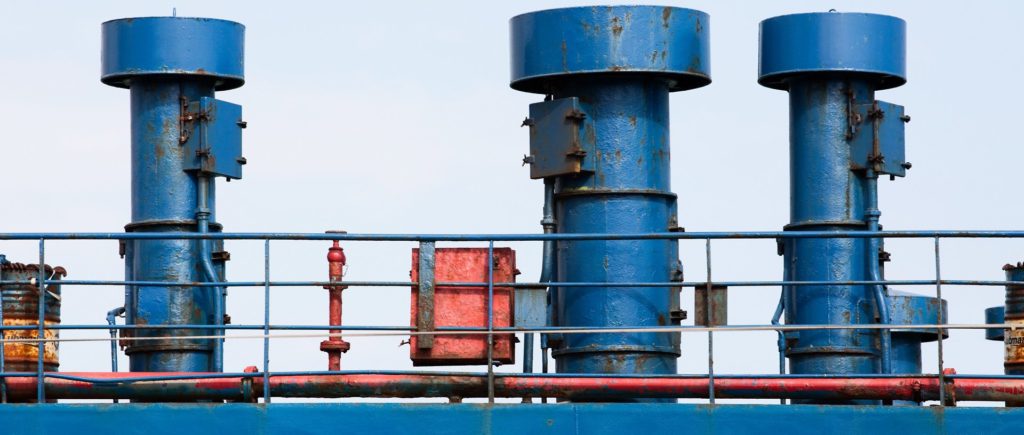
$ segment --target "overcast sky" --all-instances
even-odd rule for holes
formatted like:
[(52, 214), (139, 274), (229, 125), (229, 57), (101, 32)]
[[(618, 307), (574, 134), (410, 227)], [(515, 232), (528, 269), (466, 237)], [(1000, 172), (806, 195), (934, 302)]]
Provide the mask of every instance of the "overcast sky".
[[(18, 2), (5, 4), (0, 16), (0, 82), (5, 83), (0, 109), (4, 197), (3, 232), (121, 231), (129, 219), (129, 92), (99, 83), (100, 22), (115, 18), (172, 14), (230, 19), (246, 24), (246, 86), (217, 96), (243, 105), (249, 127), (244, 133), (245, 179), (218, 186), (218, 218), (227, 231), (321, 232), (332, 228), (362, 233), (538, 233), (543, 187), (519, 164), (528, 147), (527, 131), (519, 127), (529, 104), (541, 98), (509, 89), (508, 19), (518, 13), (583, 3), (567, 1), (469, 2), (219, 2), (178, 0), (170, 2)], [(672, 96), (672, 184), (679, 197), (680, 222), (689, 231), (780, 230), (788, 221), (788, 135), (786, 94), (757, 85), (758, 22), (775, 15), (829, 10), (887, 13), (908, 21), (908, 85), (877, 94), (878, 98), (904, 105), (913, 119), (907, 129), (907, 157), (914, 165), (907, 178), (880, 182), (881, 219), (886, 229), (1020, 229), (1019, 163), (1022, 159), (1019, 76), (1023, 62), (1017, 42), (1024, 39), (1020, 3), (1006, 1), (944, 7), (931, 2), (854, 1), (776, 1), (772, 2), (694, 1), (672, 4), (710, 13), (712, 85)], [(1024, 258), (1024, 243), (1017, 241), (943, 241), (943, 278), (1002, 280), (1001, 265)], [(778, 280), (783, 271), (773, 240), (714, 242), (713, 261), (715, 280)], [(716, 373), (772, 373), (777, 370), (774, 332), (716, 334)], [(49, 242), (47, 262), (67, 266), (70, 279), (123, 279), (116, 242)], [(354, 325), (400, 325), (409, 323), (409, 289), (358, 288), (345, 291), (345, 322)], [(346, 243), (350, 280), (407, 280), (412, 243)], [(274, 280), (326, 279), (326, 242), (274, 242), (271, 261)], [(982, 331), (954, 331), (946, 344), (946, 365), (964, 373), (1002, 373), (1002, 346), (982, 339)], [(327, 293), (321, 288), (279, 288), (273, 292), (273, 323), (327, 324)], [(345, 369), (409, 369), (408, 348), (397, 338), (351, 338), (352, 350), (342, 358)], [(64, 287), (63, 322), (103, 324), (106, 310), (123, 304), (123, 288)], [(934, 275), (932, 240), (894, 240), (885, 246), (894, 256), (886, 272), (890, 279), (931, 279)], [(946, 287), (951, 323), (982, 323), (984, 308), (1003, 304), (1002, 287)], [(730, 324), (765, 324), (770, 319), (778, 297), (778, 288), (730, 289)], [(326, 358), (315, 339), (274, 341), (271, 370), (326, 369)], [(109, 371), (108, 343), (64, 343), (61, 349), (61, 371)], [(263, 280), (261, 243), (228, 242), (230, 280)], [(235, 324), (263, 323), (262, 288), (232, 289), (227, 308)], [(225, 371), (261, 364), (261, 340), (237, 340), (226, 344)], [(706, 335), (684, 335), (680, 373), (706, 373)], [(703, 241), (684, 242), (681, 251), (689, 282), (704, 279)], [(522, 281), (538, 279), (540, 244), (515, 244)], [(36, 262), (36, 242), (2, 242), (0, 248), (13, 261)], [(935, 344), (925, 345), (926, 371), (935, 372)], [(64, 332), (64, 337), (105, 336), (106, 331)], [(692, 290), (686, 290), (683, 304), (692, 312)], [(934, 287), (900, 289), (931, 294)]]

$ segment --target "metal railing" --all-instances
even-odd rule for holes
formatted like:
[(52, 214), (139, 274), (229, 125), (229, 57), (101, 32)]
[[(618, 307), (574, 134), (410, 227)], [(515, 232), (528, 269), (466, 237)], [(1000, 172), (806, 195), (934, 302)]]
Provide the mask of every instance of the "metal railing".
[[(714, 404), (716, 381), (743, 379), (856, 379), (860, 378), (937, 379), (938, 404), (947, 404), (947, 383), (951, 380), (1024, 380), (1024, 376), (1004, 375), (954, 375), (945, 373), (943, 339), (946, 330), (1014, 328), (1008, 324), (947, 324), (940, 309), (938, 323), (927, 325), (886, 324), (800, 325), (659, 326), (653, 327), (496, 327), (494, 323), (493, 298), (495, 288), (582, 287), (688, 287), (719, 285), (743, 287), (837, 285), (930, 285), (935, 287), (935, 294), (941, 301), (943, 286), (991, 286), (1024, 285), (1024, 281), (944, 280), (941, 276), (941, 240), (949, 238), (1024, 238), (1024, 231), (858, 231), (838, 232), (816, 231), (765, 231), (761, 232), (710, 232), (631, 234), (491, 234), (467, 235), (421, 234), (231, 233), (0, 233), (0, 240), (38, 240), (39, 265), (46, 264), (46, 242), (54, 240), (175, 240), (185, 239), (260, 240), (264, 242), (264, 281), (204, 282), (117, 281), (105, 280), (49, 280), (41, 266), (37, 280), (41, 288), (54, 283), (64, 287), (79, 286), (264, 287), (264, 320), (262, 324), (222, 325), (45, 325), (45, 304), (39, 302), (38, 325), (20, 326), (3, 324), (1, 331), (36, 329), (38, 338), (0, 339), (0, 399), (7, 401), (8, 385), (18, 378), (35, 378), (36, 401), (46, 402), (47, 379), (100, 385), (207, 379), (261, 380), (264, 403), (272, 402), (272, 378), (295, 376), (369, 376), (376, 375), (485, 377), (488, 402), (495, 402), (497, 381), (505, 377), (555, 379), (567, 377), (578, 379), (707, 379), (707, 399)], [(436, 282), (437, 287), (487, 287), (488, 313), (486, 327), (440, 327), (424, 332), (417, 331), (415, 326), (317, 325), (272, 325), (270, 321), (272, 287), (325, 286), (340, 285), (329, 281), (270, 281), (271, 240), (420, 242), (488, 242), (488, 280), (484, 282)], [(488, 346), (486, 374), (474, 373), (399, 371), (326, 371), (270, 372), (270, 339), (317, 337), (344, 334), (348, 336), (407, 336), (423, 334), (487, 335), (488, 343), (493, 343), (494, 334), (555, 332), (562, 334), (644, 332), (708, 333), (708, 363), (706, 376), (674, 375), (584, 375), (509, 373), (494, 373), (493, 346)], [(938, 371), (933, 375), (715, 375), (714, 370), (714, 333), (740, 331), (786, 331), (836, 329), (892, 330), (910, 328), (936, 329)], [(712, 241), (723, 239), (796, 239), (801, 238), (905, 238), (932, 239), (934, 243), (935, 274), (933, 279), (861, 281), (712, 281)], [(44, 345), (52, 341), (90, 341), (172, 339), (180, 337), (143, 337), (46, 339), (44, 329), (63, 330), (242, 330), (261, 331), (259, 335), (239, 336), (217, 335), (183, 336), (179, 339), (262, 339), (263, 366), (259, 371), (240, 373), (179, 373), (160, 375), (105, 377), (87, 377), (44, 371)], [(569, 240), (648, 240), (653, 239), (705, 240), (707, 280), (694, 282), (493, 282), (494, 242), (564, 241)], [(4, 372), (4, 343), (37, 343), (38, 363), (35, 372)], [(345, 287), (413, 287), (419, 283), (407, 281), (344, 281)], [(342, 333), (273, 334), (272, 331), (324, 331), (334, 329)], [(36, 284), (32, 282), (3, 280), (0, 285)]]

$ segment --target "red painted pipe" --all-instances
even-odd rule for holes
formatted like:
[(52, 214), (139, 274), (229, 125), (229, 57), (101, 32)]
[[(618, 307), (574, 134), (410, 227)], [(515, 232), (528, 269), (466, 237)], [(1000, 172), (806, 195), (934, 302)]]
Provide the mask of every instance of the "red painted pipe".
[[(484, 397), (487, 393), (486, 378), (481, 376), (416, 374), (354, 374), (336, 375), (272, 376), (270, 382), (271, 394), (275, 397), (311, 398), (371, 397)], [(931, 377), (901, 378), (719, 378), (715, 380), (716, 398), (769, 399), (787, 398), (796, 399), (847, 400), (853, 399), (938, 400), (939, 380)], [(551, 397), (580, 400), (613, 400), (627, 398), (707, 398), (708, 380), (704, 378), (611, 378), (520, 376), (501, 376), (495, 379), (495, 394), (499, 397)], [(182, 401), (215, 400), (254, 401), (262, 390), (262, 377), (246, 379), (231, 378), (136, 382), (119, 384), (105, 384), (46, 378), (46, 397), (64, 399), (132, 399), (150, 401)], [(1024, 379), (965, 379), (947, 381), (947, 391), (959, 401), (1024, 401)], [(8, 394), (13, 400), (33, 398), (36, 393), (36, 377), (13, 377), (7, 379)], [(104, 373), (60, 373), (77, 377), (110, 379), (176, 375), (172, 373)]]
[[(330, 330), (331, 336), (320, 344), (320, 349), (328, 354), (328, 371), (340, 371), (341, 354), (350, 350), (350, 344), (344, 341), (340, 336), (341, 330)], [(338, 283), (342, 281), (346, 258), (343, 250), (339, 245), (339, 241), (335, 240), (327, 255), (329, 266), (329, 280), (333, 283)], [(339, 285), (324, 286), (329, 292), (329, 326), (342, 326), (342, 290), (346, 287)]]

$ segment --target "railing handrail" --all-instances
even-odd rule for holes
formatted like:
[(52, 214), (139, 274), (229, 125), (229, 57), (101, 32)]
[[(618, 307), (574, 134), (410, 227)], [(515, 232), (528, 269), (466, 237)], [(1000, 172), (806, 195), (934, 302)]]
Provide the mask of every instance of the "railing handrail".
[(622, 234), (608, 233), (584, 233), (464, 234), (445, 234), (301, 233), (243, 232), (229, 233), (155, 232), (56, 232), (0, 233), (0, 240), (160, 240), (183, 239), (244, 240), (377, 241), (405, 241), (409, 242), (438, 241), (463, 242), (573, 240), (636, 240), (659, 239), (695, 240), (740, 239), (851, 238), (1024, 238), (1024, 231), (982, 230), (866, 231), (755, 231), (733, 232), (678, 232)]

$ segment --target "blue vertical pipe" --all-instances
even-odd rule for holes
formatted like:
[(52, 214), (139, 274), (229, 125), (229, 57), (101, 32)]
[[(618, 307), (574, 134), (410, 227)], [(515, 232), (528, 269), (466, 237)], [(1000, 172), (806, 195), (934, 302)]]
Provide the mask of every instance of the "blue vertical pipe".
[[(865, 169), (865, 218), (867, 222), (869, 231), (875, 232), (880, 230), (879, 219), (881, 213), (878, 207), (877, 187), (878, 175), (873, 168), (869, 167)], [(874, 305), (877, 311), (877, 321), (881, 324), (890, 324), (891, 320), (886, 287), (880, 283), (869, 286), (873, 297)], [(868, 279), (872, 281), (882, 281), (882, 263), (879, 258), (881, 248), (880, 239), (871, 237), (868, 241), (867, 251), (868, 255)], [(892, 344), (891, 330), (879, 330), (880, 362), (880, 372), (884, 374), (892, 373), (892, 358), (891, 354)]]
[[(543, 215), (541, 223), (544, 234), (553, 234), (556, 229), (554, 214), (554, 179), (544, 179), (544, 192)], [(548, 240), (543, 242), (542, 255), (542, 265), (539, 282), (544, 283), (551, 281), (555, 265), (555, 241)], [(523, 373), (532, 373), (534, 366), (534, 343), (535, 333), (526, 333), (524, 339), (524, 350)], [(541, 334), (541, 348), (548, 348), (547, 334)], [(554, 289), (549, 287), (548, 291), (549, 299)], [(549, 319), (551, 315), (550, 309), (548, 315)]]
[[(789, 91), (790, 121), (790, 167), (791, 219), (787, 231), (841, 231), (877, 229), (876, 199), (869, 173), (851, 170), (850, 132), (855, 123), (851, 118), (851, 105), (873, 103), (875, 91), (902, 85), (905, 81), (905, 23), (897, 18), (879, 15), (852, 13), (812, 13), (776, 17), (761, 22), (759, 82), (767, 87)], [(846, 374), (877, 373), (882, 370), (880, 334), (871, 330), (820, 330), (795, 333), (788, 351), (791, 374)], [(784, 248), (786, 276), (793, 281), (830, 281), (867, 280), (878, 271), (875, 242), (865, 239), (790, 239)], [(785, 292), (786, 324), (876, 324), (876, 309), (885, 316), (887, 305), (876, 305), (876, 289), (870, 286), (823, 285), (794, 288)]]
[[(710, 84), (708, 53), (708, 16), (702, 12), (679, 8), (644, 6), (615, 6), (555, 9), (519, 15), (511, 20), (512, 87), (517, 90), (549, 95), (552, 100), (577, 97), (592, 128), (585, 139), (594, 145), (584, 158), (592, 160), (594, 171), (555, 177), (554, 190), (555, 214), (558, 233), (663, 233), (675, 226), (676, 197), (670, 190), (669, 155), (669, 93)], [(562, 282), (667, 282), (675, 278), (678, 260), (678, 242), (673, 240), (621, 241), (558, 241), (556, 280)], [(565, 334), (554, 350), (558, 373), (676, 374), (676, 360), (681, 352), (671, 333), (628, 333), (624, 334)], [(670, 323), (674, 288), (604, 287), (557, 288), (552, 301), (557, 326), (664, 326)]]
[[(219, 231), (215, 213), (215, 186), (213, 182), (201, 183), (195, 173), (185, 172), (186, 157), (181, 139), (186, 132), (181, 121), (183, 104), (214, 96), (215, 91), (233, 89), (243, 85), (243, 51), (244, 25), (230, 21), (201, 18), (152, 17), (114, 20), (102, 23), (102, 81), (108, 85), (131, 89), (132, 222), (125, 229), (130, 232), (187, 232), (203, 230), (197, 219), (200, 196), (206, 196), (210, 231)], [(140, 325), (197, 324), (218, 324), (222, 322), (223, 295), (215, 288), (191, 287), (137, 286), (128, 289), (126, 323)], [(145, 281), (212, 281), (205, 265), (211, 261), (200, 240), (147, 240), (128, 242), (132, 245), (126, 251), (126, 278)], [(127, 349), (131, 371), (201, 371), (220, 370), (218, 362), (223, 357), (218, 343), (205, 340), (157, 339), (131, 342)], [(133, 332), (140, 337), (167, 337), (183, 335), (203, 335), (202, 331), (141, 330)]]

